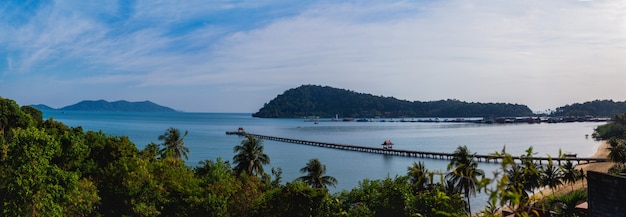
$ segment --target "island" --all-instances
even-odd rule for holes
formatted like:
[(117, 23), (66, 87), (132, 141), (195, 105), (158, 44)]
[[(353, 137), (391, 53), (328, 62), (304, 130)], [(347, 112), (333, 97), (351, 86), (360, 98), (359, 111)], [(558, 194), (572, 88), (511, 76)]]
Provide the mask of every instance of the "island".
[(177, 110), (148, 101), (135, 102), (131, 102), (122, 100), (111, 102), (104, 100), (85, 100), (78, 103), (57, 109), (52, 108), (46, 105), (40, 104), (31, 106), (43, 110), (54, 110), (77, 111), (86, 111), (109, 112), (177, 112)]
[(385, 97), (325, 86), (313, 85), (303, 85), (296, 88), (290, 89), (279, 95), (261, 108), (258, 112), (254, 113), (252, 117), (269, 118), (292, 118), (311, 117), (332, 118), (336, 117), (349, 118), (372, 118), (376, 117), (387, 118), (418, 117), (433, 117), (450, 118), (473, 117), (513, 117), (534, 116), (533, 112), (525, 105), (505, 103), (486, 103), (468, 102), (452, 99), (426, 102), (401, 100), (393, 97)]

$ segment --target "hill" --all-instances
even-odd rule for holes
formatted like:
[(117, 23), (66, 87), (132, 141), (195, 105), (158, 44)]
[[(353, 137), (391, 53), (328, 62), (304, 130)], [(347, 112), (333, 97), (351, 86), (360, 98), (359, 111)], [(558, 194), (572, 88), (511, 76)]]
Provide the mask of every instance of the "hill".
[(46, 105), (42, 104), (38, 104), (36, 105), (29, 105), (32, 107), (36, 108), (40, 110), (55, 110), (55, 109)]
[(159, 105), (149, 101), (137, 102), (130, 102), (123, 100), (113, 102), (109, 102), (104, 100), (90, 101), (92, 100), (86, 100), (75, 104), (58, 109), (61, 110), (86, 111), (99, 111), (122, 112), (177, 112), (174, 109), (167, 107)]
[(575, 103), (571, 105), (567, 105), (557, 108), (553, 113), (552, 111), (551, 116), (584, 116), (588, 115), (598, 117), (612, 117), (618, 114), (622, 114), (626, 113), (626, 101), (622, 102), (615, 102), (612, 100), (596, 100), (583, 103)]
[(425, 102), (401, 100), (391, 97), (378, 96), (325, 86), (311, 85), (303, 85), (297, 88), (290, 89), (279, 95), (266, 104), (257, 112), (253, 114), (254, 117), (271, 118), (299, 118), (308, 116), (333, 117), (337, 115), (341, 117), (359, 118), (382, 117), (390, 118), (405, 117), (476, 117), (495, 116), (499, 117), (520, 116), (530, 116), (534, 114), (526, 105), (498, 103), (470, 103), (457, 100), (445, 100)]

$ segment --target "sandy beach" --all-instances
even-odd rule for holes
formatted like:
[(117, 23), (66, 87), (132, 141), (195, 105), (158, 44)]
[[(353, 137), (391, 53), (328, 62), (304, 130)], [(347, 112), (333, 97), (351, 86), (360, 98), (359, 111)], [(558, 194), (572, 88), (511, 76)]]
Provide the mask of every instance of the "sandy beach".
[[(615, 163), (609, 162), (600, 162), (598, 163), (579, 164), (575, 167), (578, 169), (582, 169), (586, 173), (587, 171), (608, 172), (608, 169)], [(574, 185), (566, 184), (562, 185), (556, 188), (554, 194), (567, 194), (574, 190), (585, 188), (587, 185), (586, 180), (582, 180), (584, 181), (579, 181), (573, 184)], [(599, 158), (607, 158), (609, 151), (608, 149), (609, 145), (607, 142), (603, 142), (597, 149), (595, 153), (590, 157)], [(549, 188), (545, 188), (535, 195), (542, 195), (546, 196), (552, 194), (552, 192)]]

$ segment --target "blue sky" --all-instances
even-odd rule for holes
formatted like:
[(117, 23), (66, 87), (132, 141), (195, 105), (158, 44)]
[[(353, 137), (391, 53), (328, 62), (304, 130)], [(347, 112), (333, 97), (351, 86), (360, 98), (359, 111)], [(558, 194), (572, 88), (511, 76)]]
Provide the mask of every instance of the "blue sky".
[(198, 0), (170, 1), (62, 1), (9, 1), (0, 1), (0, 96), (13, 99), (22, 105), (43, 103), (56, 108), (89, 99), (141, 101), (148, 100), (180, 110), (194, 112), (254, 112), (283, 91), (305, 84), (317, 84), (402, 99), (425, 101), (444, 99), (457, 99), (470, 102), (500, 102), (524, 104), (536, 111), (551, 109), (568, 104), (599, 99), (626, 100), (626, 2), (620, 1), (530, 0), (526, 1), (466, 0), (432, 1), (202, 1)]

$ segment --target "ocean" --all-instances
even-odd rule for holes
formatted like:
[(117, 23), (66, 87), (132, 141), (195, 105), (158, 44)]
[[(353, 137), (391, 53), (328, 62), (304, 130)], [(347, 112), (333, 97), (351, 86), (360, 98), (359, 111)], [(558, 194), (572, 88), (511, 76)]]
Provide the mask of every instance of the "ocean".
[[(509, 124), (493, 124), (426, 122), (341, 122), (321, 121), (316, 124), (305, 119), (270, 119), (254, 118), (248, 113), (135, 113), (113, 112), (91, 112), (44, 110), (44, 119), (53, 118), (70, 126), (82, 126), (84, 130), (102, 131), (110, 135), (127, 136), (141, 149), (151, 142), (160, 143), (157, 138), (171, 127), (190, 132), (184, 141), (190, 151), (187, 164), (193, 166), (206, 159), (214, 160), (218, 158), (232, 161), (234, 146), (240, 144), (243, 138), (235, 135), (226, 135), (225, 131), (235, 131), (240, 127), (250, 133), (305, 140), (376, 147), (380, 147), (385, 140), (391, 140), (394, 144), (394, 149), (446, 152), (452, 152), (459, 146), (465, 145), (472, 152), (480, 154), (489, 154), (506, 147), (506, 151), (515, 155), (523, 154), (525, 150), (532, 146), (537, 156), (558, 156), (558, 151), (576, 153), (581, 157), (591, 156), (601, 143), (590, 138), (594, 128), (605, 123), (601, 122), (578, 122), (550, 124), (546, 123), (534, 124), (523, 123)], [(422, 161), (430, 171), (446, 171), (448, 160), (425, 159), (354, 152), (264, 140), (264, 150), (271, 160), (271, 164), (265, 168), (268, 173), (272, 167), (283, 169), (283, 182), (289, 182), (303, 175), (299, 171), (309, 159), (318, 158), (327, 168), (327, 175), (335, 177), (338, 181), (336, 188), (330, 188), (331, 193), (351, 189), (358, 186), (358, 182), (364, 179), (379, 179), (406, 174), (408, 167), (415, 161)], [(486, 195), (479, 195), (472, 199), (472, 210), (479, 210), (485, 205)], [(499, 166), (492, 163), (480, 163), (479, 167), (489, 175)]]

